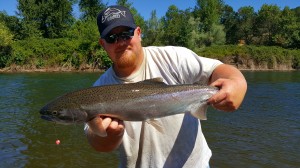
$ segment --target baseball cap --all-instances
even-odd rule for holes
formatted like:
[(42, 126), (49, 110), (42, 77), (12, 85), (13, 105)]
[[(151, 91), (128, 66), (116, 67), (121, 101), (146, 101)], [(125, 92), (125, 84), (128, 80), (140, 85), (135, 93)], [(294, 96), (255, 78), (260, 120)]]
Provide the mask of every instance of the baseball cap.
[(103, 38), (114, 28), (120, 26), (124, 26), (129, 27), (135, 29), (136, 27), (136, 25), (133, 17), (129, 9), (123, 6), (115, 5), (114, 6), (110, 6), (105, 9), (98, 14), (97, 21), (98, 29), (101, 36), (101, 38)]

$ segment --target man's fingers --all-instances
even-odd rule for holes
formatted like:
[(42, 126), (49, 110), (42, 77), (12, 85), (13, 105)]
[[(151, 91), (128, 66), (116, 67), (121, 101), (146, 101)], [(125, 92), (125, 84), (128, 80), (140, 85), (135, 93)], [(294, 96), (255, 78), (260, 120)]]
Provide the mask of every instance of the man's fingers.
[(220, 91), (211, 97), (208, 101), (209, 104), (217, 104), (221, 102), (227, 98), (227, 94), (221, 90)]
[(123, 122), (122, 120), (114, 119), (113, 119), (107, 130), (108, 133), (111, 134), (119, 135), (119, 136), (123, 134), (124, 132), (125, 127)]
[(107, 132), (106, 131), (110, 124), (112, 120), (112, 119), (108, 117), (104, 118), (100, 117), (102, 116), (98, 116), (94, 118), (90, 121), (88, 123), (90, 130), (95, 134), (101, 137), (105, 137), (107, 136)]
[[(107, 118), (102, 119), (102, 125), (105, 130), (109, 127), (112, 122), (112, 119), (109, 117), (105, 117)], [(100, 116), (100, 118), (101, 118), (101, 117)]]

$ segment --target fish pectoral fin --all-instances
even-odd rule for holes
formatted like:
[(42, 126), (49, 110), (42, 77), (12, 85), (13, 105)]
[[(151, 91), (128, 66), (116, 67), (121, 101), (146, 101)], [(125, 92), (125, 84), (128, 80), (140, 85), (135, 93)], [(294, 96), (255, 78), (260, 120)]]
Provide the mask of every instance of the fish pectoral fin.
[(207, 111), (208, 105), (205, 103), (201, 104), (200, 106), (192, 105), (191, 110), (190, 108), (190, 113), (195, 117), (201, 120), (207, 120)]
[(159, 123), (158, 120), (152, 119), (148, 120), (146, 120), (146, 124), (147, 123), (151, 125), (158, 131), (161, 133), (164, 133), (163, 128)]

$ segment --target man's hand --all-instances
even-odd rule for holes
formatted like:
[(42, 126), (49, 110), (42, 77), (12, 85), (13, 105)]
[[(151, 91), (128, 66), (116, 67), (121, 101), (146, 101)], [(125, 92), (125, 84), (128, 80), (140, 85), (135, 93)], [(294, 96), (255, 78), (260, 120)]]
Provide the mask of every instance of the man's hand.
[(213, 86), (220, 88), (220, 91), (211, 97), (208, 101), (208, 103), (212, 105), (215, 108), (221, 110), (230, 112), (238, 109), (242, 102), (246, 93), (247, 88), (247, 84), (245, 79), (241, 72), (232, 66), (223, 64), (223, 65), (218, 66), (214, 71), (212, 75), (210, 85)]
[(125, 127), (123, 121), (113, 118), (102, 116), (97, 116), (87, 123), (89, 127), (89, 129), (87, 133), (87, 137), (90, 144), (98, 151), (104, 152), (108, 152), (112, 151), (118, 147), (122, 141), (122, 139), (124, 132)]
[(89, 129), (95, 134), (101, 137), (105, 137), (109, 135), (118, 135), (123, 134), (124, 130), (124, 126), (123, 121), (113, 118), (102, 116), (97, 116), (87, 123), (89, 125)]

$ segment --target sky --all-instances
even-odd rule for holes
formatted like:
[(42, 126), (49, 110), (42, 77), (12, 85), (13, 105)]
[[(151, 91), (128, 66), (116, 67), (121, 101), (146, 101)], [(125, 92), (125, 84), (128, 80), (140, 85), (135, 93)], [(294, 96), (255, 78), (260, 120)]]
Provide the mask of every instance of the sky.
[[(128, 0), (128, 2), (132, 2), (134, 4), (133, 5), (145, 20), (149, 19), (151, 15), (151, 11), (156, 10), (157, 16), (157, 17), (161, 17), (164, 16), (167, 11), (169, 6), (172, 5), (176, 5), (179, 9), (184, 10), (188, 8), (193, 8), (196, 4), (196, 0)], [(230, 5), (236, 11), (241, 7), (247, 6), (251, 6), (254, 7), (255, 11), (258, 11), (263, 4), (276, 5), (280, 7), (280, 9), (282, 9), (286, 6), (293, 8), (300, 6), (300, 0), (224, 0), (225, 4)], [(5, 11), (9, 15), (14, 15), (17, 10), (16, 5), (17, 7), (17, 0), (0, 0), (0, 11)], [(102, 0), (105, 4), (107, 1), (109, 5), (113, 5), (115, 4), (117, 0)], [(79, 16), (78, 9), (79, 8), (75, 8), (74, 10), (74, 14), (77, 18)]]

